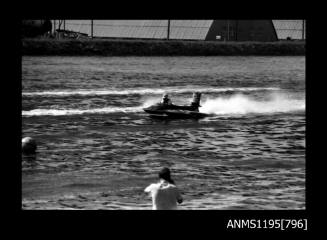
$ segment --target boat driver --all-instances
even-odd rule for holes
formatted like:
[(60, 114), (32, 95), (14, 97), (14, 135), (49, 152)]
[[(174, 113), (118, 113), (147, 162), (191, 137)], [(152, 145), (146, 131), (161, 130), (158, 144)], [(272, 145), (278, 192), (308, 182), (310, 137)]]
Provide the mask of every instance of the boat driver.
[(199, 92), (194, 92), (193, 94), (193, 98), (191, 104), (191, 106), (195, 109), (193, 110), (198, 112), (199, 110), (198, 108), (200, 107), (200, 103), (201, 93)]
[(161, 103), (165, 105), (171, 105), (172, 103), (172, 102), (169, 98), (168, 94), (164, 94), (162, 99)]

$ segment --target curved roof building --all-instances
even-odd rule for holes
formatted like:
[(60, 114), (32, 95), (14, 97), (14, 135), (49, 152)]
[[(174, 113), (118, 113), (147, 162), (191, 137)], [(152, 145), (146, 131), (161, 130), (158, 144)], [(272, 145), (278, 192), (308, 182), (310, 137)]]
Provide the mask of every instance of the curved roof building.
[[(61, 20), (59, 25), (61, 29), (82, 33), (93, 37), (110, 38), (127, 38), (150, 39), (170, 39), (193, 40), (226, 41), (276, 41), (286, 39), (305, 39), (305, 20), (92, 20)], [(53, 26), (57, 29), (59, 27)]]

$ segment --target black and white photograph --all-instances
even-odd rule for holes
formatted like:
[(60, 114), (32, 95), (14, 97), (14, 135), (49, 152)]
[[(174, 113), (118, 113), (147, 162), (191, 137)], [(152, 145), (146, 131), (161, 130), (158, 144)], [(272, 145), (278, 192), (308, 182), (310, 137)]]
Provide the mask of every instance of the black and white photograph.
[(21, 64), (22, 180), (22, 210), (306, 210), (306, 59), (305, 55), (306, 33), (306, 20), (296, 19), (223, 20), (205, 19), (118, 19), (24, 19), (21, 23), (22, 60)]

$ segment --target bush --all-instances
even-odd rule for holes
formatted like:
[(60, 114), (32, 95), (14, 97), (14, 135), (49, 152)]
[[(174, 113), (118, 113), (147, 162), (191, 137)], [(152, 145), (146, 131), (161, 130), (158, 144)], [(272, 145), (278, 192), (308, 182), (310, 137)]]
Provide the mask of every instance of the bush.
[(241, 55), (305, 55), (305, 42), (297, 42), (293, 41), (285, 42), (223, 42), (205, 41), (159, 40), (103, 40), (91, 39), (77, 40), (63, 39), (59, 40), (53, 39), (22, 39), (22, 55), (62, 55), (75, 56), (91, 55), (114, 56), (225, 56), (230, 55), (234, 56)]

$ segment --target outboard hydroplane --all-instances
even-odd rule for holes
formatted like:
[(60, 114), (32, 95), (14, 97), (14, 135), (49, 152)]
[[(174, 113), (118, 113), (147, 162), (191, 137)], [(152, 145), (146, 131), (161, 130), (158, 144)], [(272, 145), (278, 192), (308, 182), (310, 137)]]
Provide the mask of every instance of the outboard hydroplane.
[(193, 99), (190, 105), (188, 106), (184, 106), (172, 104), (167, 94), (164, 94), (162, 101), (149, 107), (142, 109), (146, 112), (149, 113), (151, 117), (160, 118), (186, 118), (199, 119), (205, 117), (209, 115), (204, 113), (199, 112), (201, 93), (197, 92), (193, 93)]

